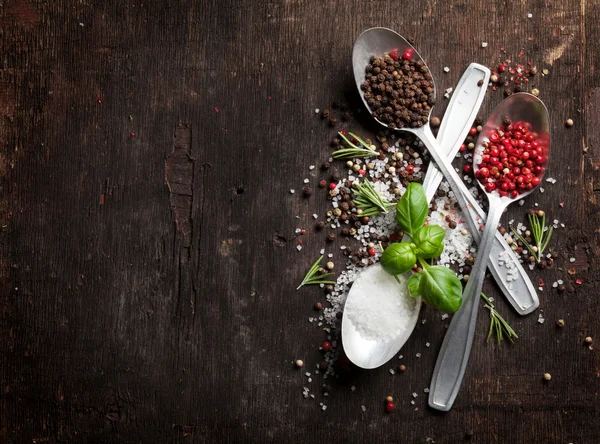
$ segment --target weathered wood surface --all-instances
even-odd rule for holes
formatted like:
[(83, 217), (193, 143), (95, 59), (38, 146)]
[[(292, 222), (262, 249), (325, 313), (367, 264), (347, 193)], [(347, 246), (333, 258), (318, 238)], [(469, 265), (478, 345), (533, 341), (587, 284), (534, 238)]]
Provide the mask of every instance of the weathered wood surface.
[[(423, 442), (460, 443), (469, 431), (479, 443), (600, 443), (599, 353), (582, 345), (587, 334), (600, 340), (598, 293), (598, 189), (600, 157), (599, 3), (589, 1), (477, 2), (323, 1), (79, 1), (5, 0), (0, 3), (0, 164), (1, 180), (0, 207), (0, 442)], [(496, 63), (502, 44), (511, 58), (524, 48), (524, 58), (550, 70), (550, 76), (534, 80), (552, 115), (553, 151), (549, 174), (559, 182), (531, 198), (568, 226), (554, 235), (562, 260), (539, 275), (548, 283), (569, 278), (563, 270), (574, 264), (583, 283), (560, 295), (547, 285), (540, 297), (546, 324), (537, 324), (537, 314), (519, 319), (502, 300), (497, 303), (521, 336), (515, 347), (483, 345), (486, 323), (483, 312), (470, 367), (454, 410), (442, 415), (427, 408), (425, 393), (444, 331), (439, 315), (428, 310), (403, 352), (409, 371), (392, 377), (385, 367), (371, 372), (354, 371), (336, 386), (325, 413), (318, 409), (320, 379), (310, 385), (318, 399), (305, 401), (300, 394), (307, 379), (289, 363), (300, 356), (313, 370), (324, 333), (307, 321), (313, 302), (323, 298), (318, 290), (292, 291), (323, 244), (323, 236), (310, 233), (300, 254), (290, 240), (295, 226), (311, 226), (311, 213), (323, 213), (327, 206), (323, 198), (298, 199), (287, 190), (300, 188), (310, 166), (328, 156), (327, 142), (334, 132), (316, 118), (314, 112), (335, 100), (355, 97), (350, 76), (350, 52), (353, 41), (363, 28), (388, 25), (413, 39), (429, 63), (440, 90), (454, 86), (468, 62)], [(390, 393), (398, 399), (394, 415), (383, 413), (383, 398)], [(502, 98), (499, 92), (488, 96), (481, 113), (485, 116)], [(507, 217), (523, 217), (523, 208), (514, 207)], [(567, 116), (576, 120), (573, 129), (562, 126)], [(567, 320), (565, 329), (553, 327), (558, 317)], [(553, 374), (549, 385), (540, 380), (544, 371)], [(419, 393), (415, 406), (410, 405), (412, 391)], [(435, 107), (440, 116), (446, 101)]]

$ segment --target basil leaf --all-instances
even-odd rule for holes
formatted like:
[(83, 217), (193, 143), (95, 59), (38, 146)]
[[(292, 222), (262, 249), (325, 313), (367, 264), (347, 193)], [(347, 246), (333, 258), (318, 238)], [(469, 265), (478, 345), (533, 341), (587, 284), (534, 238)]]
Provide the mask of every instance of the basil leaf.
[(381, 258), (381, 263), (386, 272), (393, 275), (403, 274), (412, 269), (416, 262), (416, 256), (414, 251), (415, 245), (405, 242), (400, 243), (395, 243), (388, 246), (384, 251)]
[(462, 284), (454, 272), (448, 268), (441, 266), (426, 266), (423, 270), (422, 277), (420, 280), (420, 295), (427, 303), (437, 310), (448, 313), (453, 313), (459, 310), (462, 303)]
[(408, 280), (407, 284), (408, 284), (409, 297), (410, 296), (414, 298), (421, 296), (420, 295), (420, 282), (422, 277), (422, 273), (414, 273)]
[(428, 212), (428, 204), (425, 192), (422, 185), (411, 181), (408, 186), (406, 191), (396, 206), (396, 219), (402, 230), (412, 236), (418, 229), (422, 227), (426, 220)]
[(426, 259), (439, 257), (443, 251), (444, 247), (444, 239), (445, 233), (442, 227), (438, 225), (429, 225), (420, 228), (414, 235), (412, 239), (417, 247), (417, 255), (422, 258)]

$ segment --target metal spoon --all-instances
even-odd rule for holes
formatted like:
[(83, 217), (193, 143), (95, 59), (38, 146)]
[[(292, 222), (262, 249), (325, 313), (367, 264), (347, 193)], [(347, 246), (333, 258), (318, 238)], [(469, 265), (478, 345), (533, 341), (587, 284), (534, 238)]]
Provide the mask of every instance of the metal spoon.
[[(485, 90), (477, 85), (480, 80), (487, 82), (490, 74), (489, 70), (481, 65), (471, 64), (464, 73), (449, 104), (438, 137), (443, 151), (450, 152), (451, 159), (455, 155), (460, 145), (464, 139), (477, 113), (485, 95)], [(390, 341), (377, 341), (366, 338), (348, 316), (345, 310), (342, 322), (342, 340), (347, 357), (357, 366), (368, 369), (379, 367), (393, 357), (401, 348), (407, 340), (409, 335), (403, 334)], [(360, 274), (354, 283), (346, 299), (346, 307), (350, 306), (357, 297), (363, 287), (361, 281), (377, 278), (378, 275), (368, 271), (376, 267), (385, 274), (380, 265), (376, 264), (368, 268)], [(431, 200), (438, 187), (441, 180), (441, 175), (435, 168), (429, 167), (424, 184), (427, 199)], [(405, 332), (411, 333), (414, 328), (417, 317), (409, 321)], [(399, 286), (396, 281), (381, 279), (381, 285)], [(375, 305), (377, 295), (373, 295)], [(419, 307), (421, 302), (418, 297)]]
[[(479, 297), (485, 276), (486, 262), (478, 259), (473, 269), (463, 294), (463, 303), (460, 310), (454, 315), (443, 342), (436, 364), (430, 388), (429, 405), (438, 410), (447, 411), (451, 408), (460, 388), (468, 361), (474, 337), (479, 303)], [(524, 121), (531, 124), (532, 130), (539, 134), (539, 141), (544, 150), (544, 157), (548, 160), (550, 147), (549, 118), (545, 105), (536, 97), (527, 93), (519, 93), (511, 96), (498, 105), (478, 138), (474, 160), (474, 169), (477, 170), (483, 148), (483, 142), (489, 140), (489, 135), (501, 125), (503, 116), (507, 116), (514, 121)], [(478, 254), (478, 258), (488, 258), (491, 249), (492, 240), (503, 212), (509, 204), (530, 194), (536, 187), (514, 198), (502, 197), (496, 192), (486, 193), (489, 200), (489, 212)]]
[[(530, 313), (540, 305), (537, 294), (529, 278), (512, 250), (498, 232), (493, 242), (493, 257), (488, 258), (488, 266), (505, 296), (518, 313), (522, 315)], [(397, 130), (411, 132), (419, 137), (423, 142), (441, 171), (448, 181), (455, 194), (456, 199), (463, 210), (475, 241), (480, 241), (479, 226), (485, 222), (484, 212), (453, 169), (451, 162), (458, 151), (460, 143), (446, 145), (438, 144), (428, 125), (416, 129), (402, 128), (393, 128)], [(356, 41), (353, 50), (353, 68), (356, 85), (366, 108), (370, 111), (360, 86), (364, 79), (366, 66), (373, 55), (382, 55), (396, 49), (401, 53), (408, 49), (413, 51), (413, 60), (424, 61), (415, 49), (401, 36), (388, 28), (372, 28), (363, 32)], [(480, 90), (485, 88), (489, 79), (489, 70), (481, 65), (472, 64), (487, 73), (481, 87), (472, 85), (467, 89), (457, 89), (453, 95), (438, 136), (439, 140), (445, 139), (447, 131), (452, 131), (449, 139), (463, 141), (471, 124), (475, 118), (484, 96), (478, 97)], [(443, 177), (431, 164), (424, 182), (424, 187), (430, 185), (436, 189)], [(517, 275), (517, 279), (510, 279), (507, 268), (499, 263), (497, 259), (501, 252), (506, 252), (512, 263)], [(457, 99), (457, 105), (466, 105), (451, 107)], [(381, 124), (387, 127), (387, 125), (372, 116)], [(432, 82), (435, 90), (435, 84), (432, 77)]]

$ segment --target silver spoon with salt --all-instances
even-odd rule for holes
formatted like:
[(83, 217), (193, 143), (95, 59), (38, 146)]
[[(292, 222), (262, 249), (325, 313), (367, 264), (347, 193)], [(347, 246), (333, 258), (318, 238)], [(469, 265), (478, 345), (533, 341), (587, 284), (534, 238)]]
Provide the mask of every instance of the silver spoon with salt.
[[(471, 64), (487, 74), (475, 81), (475, 85), (459, 84), (454, 92), (438, 134), (439, 143), (434, 137), (428, 124), (418, 128), (394, 128), (395, 130), (411, 132), (421, 139), (434, 160), (441, 173), (431, 164), (423, 184), (426, 188), (430, 183), (435, 192), (443, 177), (447, 179), (464, 214), (476, 244), (480, 239), (479, 226), (485, 222), (485, 213), (454, 170), (451, 163), (460, 146), (459, 142), (445, 146), (446, 138), (463, 141), (467, 134), (471, 124), (475, 119), (489, 80), (489, 70), (481, 65)], [(512, 250), (500, 234), (496, 232), (491, 253), (488, 259), (488, 266), (498, 285), (508, 301), (519, 314), (523, 315), (533, 312), (539, 305), (539, 299), (531, 281)], [(364, 97), (364, 93), (360, 87), (365, 77), (365, 68), (373, 55), (382, 55), (396, 49), (400, 55), (407, 50), (412, 53), (412, 60), (425, 62), (413, 46), (397, 33), (387, 28), (372, 28), (363, 32), (356, 41), (353, 50), (353, 70), (357, 88), (366, 108), (373, 115)], [(435, 83), (432, 76), (431, 81), (435, 93)], [(373, 116), (382, 126), (388, 126)], [(474, 103), (480, 104), (474, 109)], [(481, 86), (476, 86), (481, 79)]]
[[(417, 298), (407, 302), (409, 305), (403, 307), (398, 303), (390, 306), (387, 299), (382, 307), (377, 302), (390, 292), (397, 295), (403, 292), (403, 286), (384, 271), (380, 264), (375, 264), (362, 271), (354, 283), (347, 297), (342, 323), (342, 340), (347, 357), (357, 366), (367, 369), (379, 367), (393, 357), (402, 347), (412, 332), (418, 319), (418, 315), (422, 299)], [(488, 82), (490, 71), (481, 65), (471, 64), (464, 73), (449, 104), (438, 135), (440, 148), (448, 153), (449, 158), (453, 158), (469, 130), (485, 96), (485, 89), (478, 86), (479, 81)], [(424, 180), (427, 199), (431, 200), (437, 189), (441, 180), (441, 175), (436, 169), (430, 167)], [(399, 321), (385, 326), (387, 316), (395, 309), (394, 316), (402, 320), (403, 326)], [(377, 293), (373, 294), (372, 282), (377, 282)], [(400, 278), (404, 284), (409, 275)], [(397, 328), (398, 331), (387, 331), (388, 327), (392, 329)], [(374, 325), (383, 321), (384, 325)]]
[[(457, 395), (466, 369), (475, 333), (479, 299), (485, 275), (486, 263), (478, 259), (475, 264), (463, 294), (463, 302), (459, 311), (454, 315), (445, 337), (436, 364), (430, 387), (429, 404), (432, 408), (444, 411), (450, 410)], [(503, 120), (507, 117), (513, 122), (520, 121), (529, 123), (533, 132), (537, 133), (543, 162), (547, 163), (549, 159), (550, 143), (550, 135), (548, 111), (542, 101), (529, 93), (519, 93), (511, 96), (498, 105), (478, 138), (473, 164), (473, 167), (477, 174), (481, 162), (484, 142), (488, 142), (494, 133), (502, 126)], [(538, 187), (545, 170), (544, 168), (538, 175), (537, 185), (532, 181), (532, 188), (513, 197), (501, 196), (497, 190), (489, 191), (478, 181), (489, 200), (489, 211), (478, 253), (479, 258), (487, 258), (491, 250), (493, 236), (502, 214), (508, 205), (529, 195)]]

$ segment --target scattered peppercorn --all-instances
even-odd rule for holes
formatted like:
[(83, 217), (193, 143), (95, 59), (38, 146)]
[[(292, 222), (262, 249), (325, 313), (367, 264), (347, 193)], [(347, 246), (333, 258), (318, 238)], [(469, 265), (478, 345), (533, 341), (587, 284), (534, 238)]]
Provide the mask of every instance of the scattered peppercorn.
[(406, 371), (407, 367), (403, 364), (402, 363), (399, 367), (399, 370), (402, 372)]
[(308, 186), (306, 186), (303, 188), (303, 192), (304, 196), (308, 197), (312, 195), (313, 189), (310, 187)]
[(326, 161), (327, 162), (323, 162), (321, 166), (321, 169), (324, 171), (328, 170), (330, 168), (331, 164), (330, 162)]
[(330, 242), (334, 240), (335, 240), (335, 233), (329, 233), (327, 238)]
[(316, 302), (314, 305), (314, 309), (317, 311), (321, 311), (323, 308), (323, 306), (321, 302)]
[(545, 381), (550, 381), (552, 377), (551, 376), (549, 373), (544, 373), (544, 375), (543, 376)]
[(321, 347), (323, 351), (327, 352), (331, 350), (332, 346), (332, 344), (330, 342), (326, 341), (324, 343), (323, 341), (322, 347)]
[(299, 359), (295, 361), (295, 364), (297, 368), (302, 368), (304, 366), (304, 362), (301, 360)]
[(572, 127), (574, 125), (574, 121), (570, 118), (565, 121), (565, 125), (568, 127)]
[(592, 341), (592, 337), (589, 336), (585, 338), (585, 343), (587, 344), (591, 344), (593, 340)]
[(457, 223), (453, 220), (452, 220), (448, 223), (448, 227), (451, 229), (455, 229), (457, 227)]
[(560, 327), (564, 327), (565, 323), (566, 322), (562, 319), (559, 319), (557, 322), (557, 326)]
[(394, 403), (392, 402), (387, 402), (386, 405), (386, 411), (390, 413), (394, 411), (395, 407)]
[(386, 402), (390, 403), (393, 402), (393, 397), (391, 396), (387, 396), (386, 398)]
[(316, 228), (319, 230), (323, 229), (326, 225), (325, 221), (321, 220), (319, 220), (316, 225)]
[(434, 117), (430, 119), (430, 125), (435, 128), (439, 127), (441, 123), (441, 122), (439, 117)]

